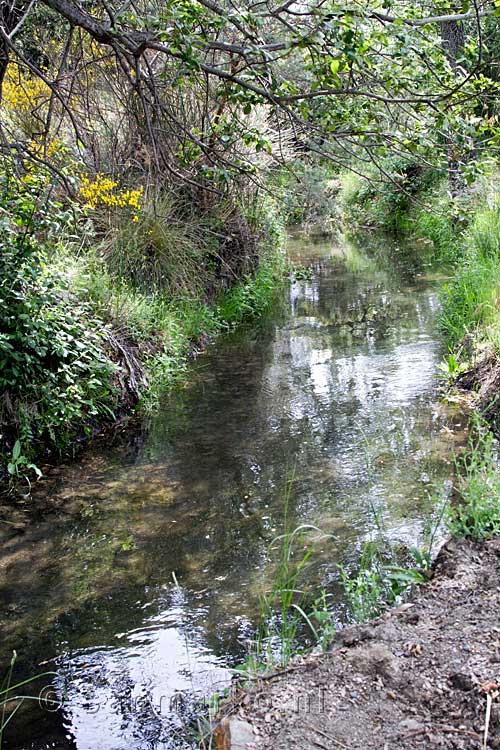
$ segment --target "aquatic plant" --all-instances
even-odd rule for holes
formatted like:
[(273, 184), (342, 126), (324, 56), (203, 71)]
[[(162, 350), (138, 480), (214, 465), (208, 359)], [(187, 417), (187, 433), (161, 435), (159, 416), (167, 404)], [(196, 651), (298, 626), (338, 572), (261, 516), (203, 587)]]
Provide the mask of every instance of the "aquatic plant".
[[(1, 749), (5, 729), (14, 718), (24, 702), (28, 700), (41, 701), (40, 696), (27, 695), (19, 692), (21, 688), (31, 684), (37, 680), (55, 674), (52, 672), (45, 672), (39, 675), (28, 677), (16, 683), (12, 683), (13, 670), (17, 659), (17, 652), (13, 651), (9, 666), (4, 677), (0, 683), (0, 747)], [(46, 696), (44, 701), (51, 701)]]

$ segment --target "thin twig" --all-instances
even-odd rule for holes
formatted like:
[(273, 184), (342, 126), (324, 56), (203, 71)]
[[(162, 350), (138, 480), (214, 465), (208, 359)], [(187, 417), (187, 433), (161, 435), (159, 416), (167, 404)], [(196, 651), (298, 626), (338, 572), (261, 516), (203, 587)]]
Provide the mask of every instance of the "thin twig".
[(314, 726), (312, 725), (305, 725), (310, 729), (328, 740), (333, 743), (337, 746), (345, 750), (349, 750), (348, 746)]
[(486, 709), (485, 724), (484, 733), (483, 750), (487, 750), (488, 735), (489, 731), (489, 726), (491, 717), (492, 697), (490, 693), (487, 693), (486, 698), (487, 703), (486, 704)]

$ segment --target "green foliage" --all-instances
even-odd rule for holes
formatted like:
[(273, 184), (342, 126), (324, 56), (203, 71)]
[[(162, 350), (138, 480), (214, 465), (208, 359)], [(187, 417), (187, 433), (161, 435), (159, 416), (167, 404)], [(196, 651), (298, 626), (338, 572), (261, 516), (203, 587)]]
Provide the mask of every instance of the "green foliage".
[(344, 566), (339, 566), (344, 593), (351, 617), (357, 622), (363, 622), (377, 616), (389, 606), (399, 603), (408, 590), (414, 585), (427, 581), (431, 563), (430, 547), (426, 550), (410, 548), (408, 564), (403, 566), (396, 564), (396, 557), (390, 545), (382, 539), (364, 544), (357, 573), (353, 575)]
[(328, 650), (334, 640), (336, 631), (334, 615), (332, 609), (328, 604), (328, 597), (324, 589), (315, 599), (311, 607), (308, 622), (315, 624), (311, 625), (316, 640), (316, 644), (324, 651)]
[(7, 466), (7, 471), (12, 482), (18, 480), (23, 476), (25, 476), (24, 472), (33, 471), (38, 479), (42, 474), (39, 468), (34, 464), (29, 462), (29, 460), (22, 452), (21, 444), (19, 440), (16, 440), (13, 447), (11, 456)]
[(478, 417), (474, 417), (471, 422), (469, 442), (462, 458), (457, 461), (458, 488), (460, 497), (449, 509), (447, 521), (449, 529), (454, 536), (471, 538), (477, 541), (488, 539), (500, 533), (500, 477), (497, 441), (487, 425)]
[(307, 593), (307, 575), (313, 555), (316, 541), (323, 536), (318, 528), (309, 524), (304, 524), (292, 530), (288, 529), (288, 510), (294, 478), (293, 474), (286, 484), (284, 496), (284, 510), (283, 533), (272, 541), (270, 547), (271, 560), (274, 567), (273, 584), (271, 590), (262, 592), (260, 599), (260, 625), (256, 637), (242, 671), (253, 674), (268, 670), (277, 664), (284, 667), (300, 647), (298, 637), (301, 626), (306, 626), (315, 644), (326, 650), (331, 643), (335, 632), (334, 614), (328, 606), (326, 593), (322, 590), (312, 598)]
[[(255, 211), (251, 221), (269, 250), (255, 276), (243, 279), (211, 306), (203, 297), (213, 295), (214, 269), (210, 265), (214, 239), (202, 240), (201, 223), (179, 218), (168, 194), (158, 200), (154, 208), (148, 204), (137, 223), (129, 219), (103, 245), (82, 252), (70, 238), (89, 228), (73, 224), (73, 211), (49, 197), (55, 190), (44, 173), (27, 172), (15, 177), (14, 164), (6, 161), (0, 171), (0, 240), (3, 264), (0, 270), (0, 388), (3, 394), (0, 404), (0, 430), (4, 438), (1, 456), (11, 481), (39, 473), (32, 458), (46, 449), (63, 453), (105, 423), (113, 420), (121, 404), (142, 397), (146, 409), (158, 403), (161, 391), (182, 377), (190, 347), (243, 320), (263, 314), (271, 305), (274, 289), (284, 269), (283, 254), (271, 248), (281, 247), (282, 227), (275, 210)], [(96, 233), (90, 230), (84, 240), (92, 240)]]
[(441, 361), (438, 366), (438, 374), (450, 383), (452, 381), (467, 370), (467, 364), (459, 361), (453, 352), (449, 352), (446, 358)]
[(382, 566), (377, 549), (373, 544), (366, 544), (362, 552), (358, 571), (354, 576), (344, 567), (339, 568), (345, 597), (351, 616), (358, 622), (363, 622), (370, 619), (378, 614), (387, 606), (387, 602), (392, 599), (392, 589), (384, 567)]
[[(106, 329), (101, 319), (95, 317), (90, 306), (72, 294), (68, 277), (57, 268), (50, 265), (48, 249), (38, 238), (41, 228), (50, 238), (51, 226), (63, 213), (56, 203), (44, 203), (38, 186), (28, 185), (4, 173), (1, 203), (0, 240), (3, 264), (0, 273), (0, 389), (4, 394), (0, 410), (1, 430), (12, 438), (13, 446), (19, 439), (27, 456), (33, 455), (35, 444), (42, 440), (53, 447), (65, 448), (80, 428), (94, 419), (110, 414), (115, 398), (110, 378), (114, 369), (106, 349)], [(15, 429), (12, 433), (12, 411), (16, 414)]]
[(455, 262), (459, 253), (460, 237), (454, 224), (449, 205), (440, 205), (439, 199), (434, 199), (435, 193), (422, 196), (425, 206), (420, 205), (415, 209), (416, 217), (412, 231), (416, 237), (428, 239), (432, 244), (433, 250), (433, 260), (439, 263), (451, 263)]
[(442, 312), (440, 318), (440, 324), (446, 340), (450, 346), (456, 346), (467, 333), (474, 333), (480, 326), (483, 330), (496, 319), (497, 306), (500, 295), (500, 221), (499, 208), (495, 207), (478, 210), (464, 239), (464, 256), (460, 262), (453, 278), (445, 287), (442, 296)]
[(343, 174), (341, 180), (341, 189), (339, 195), (340, 206), (346, 222), (352, 227), (361, 226), (378, 228), (397, 235), (406, 234), (413, 229), (412, 212), (421, 200), (421, 196), (433, 186), (438, 178), (435, 171), (424, 167), (412, 157), (391, 157), (382, 160), (379, 169), (372, 168), (364, 178), (353, 172)]
[(469, 240), (471, 247), (480, 259), (497, 259), (500, 255), (500, 201), (497, 200), (492, 208), (487, 207), (478, 212), (470, 228), (470, 235)]
[(218, 303), (218, 315), (221, 321), (230, 326), (267, 314), (271, 310), (276, 298), (276, 291), (284, 282), (286, 264), (284, 255), (276, 252), (268, 255), (262, 261), (254, 277), (248, 277), (244, 280), (235, 284), (231, 289), (222, 295)]

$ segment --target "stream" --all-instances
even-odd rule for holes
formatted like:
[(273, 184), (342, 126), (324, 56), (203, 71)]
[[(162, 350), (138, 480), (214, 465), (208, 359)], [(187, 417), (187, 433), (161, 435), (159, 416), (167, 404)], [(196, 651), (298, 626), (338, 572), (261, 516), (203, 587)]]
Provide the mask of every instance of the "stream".
[(0, 562), (2, 664), (7, 664), (14, 647), (18, 654), (14, 678), (54, 671), (41, 703), (27, 700), (5, 730), (4, 749), (163, 750), (190, 747), (184, 728), (196, 711), (196, 700), (228, 686), (232, 668), (243, 661), (259, 619), (259, 594), (273, 583), (270, 542), (283, 531), (285, 485), (291, 485), (287, 514), (290, 529), (308, 522), (325, 532), (314, 554), (314, 579), (333, 596), (339, 621), (348, 618), (339, 584), (338, 564), (354, 566), (364, 543), (375, 537), (379, 526), (389, 541), (411, 546), (423, 539), (439, 495), (448, 492), (460, 418), (445, 411), (438, 398), (437, 364), (442, 356), (436, 329), (440, 281), (391, 258), (391, 247), (368, 254), (355, 247), (290, 240), (290, 253), (308, 269), (283, 292), (282, 303), (267, 323), (223, 335), (190, 365), (189, 383), (166, 397), (162, 408), (144, 425), (99, 442), (59, 469), (36, 491), (54, 510), (40, 514), (20, 535), (3, 528)]

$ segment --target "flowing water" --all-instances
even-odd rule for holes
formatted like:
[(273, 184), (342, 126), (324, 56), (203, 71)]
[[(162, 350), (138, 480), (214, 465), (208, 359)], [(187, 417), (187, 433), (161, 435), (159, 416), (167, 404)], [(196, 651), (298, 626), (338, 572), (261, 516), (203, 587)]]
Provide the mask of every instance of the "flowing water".
[(243, 659), (258, 618), (258, 594), (272, 581), (273, 565), (268, 561), (270, 541), (283, 530), (284, 484), (293, 477), (287, 517), (290, 527), (310, 522), (326, 533), (315, 554), (315, 580), (337, 596), (339, 618), (342, 614), (337, 563), (353, 564), (362, 546), (382, 526), (387, 539), (412, 545), (422, 537), (434, 500), (449, 479), (455, 437), (436, 397), (436, 366), (441, 354), (435, 329), (439, 285), (405, 265), (371, 260), (355, 249), (297, 243), (290, 244), (310, 270), (288, 288), (282, 309), (265, 326), (227, 334), (191, 365), (189, 384), (169, 397), (147, 426), (99, 444), (54, 476), (41, 492), (56, 510), (30, 524), (23, 535), (5, 531), (0, 560), (2, 607), (0, 623), (4, 664), (14, 646), (19, 654), (16, 676), (54, 671), (49, 697), (63, 704), (56, 712), (28, 701), (10, 723), (5, 748), (77, 748), (81, 750), (164, 750), (184, 743), (176, 735), (192, 710), (192, 698), (228, 685), (233, 667)]

